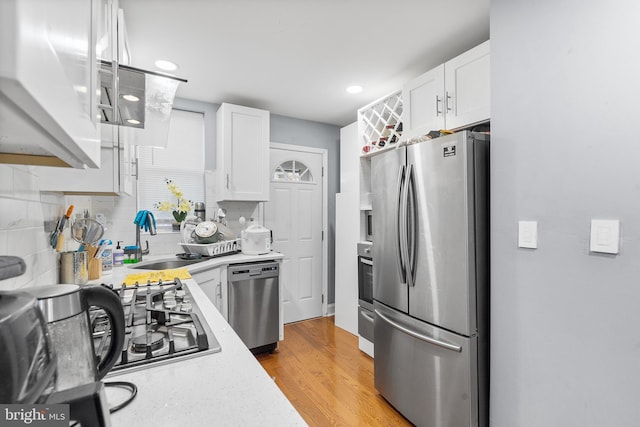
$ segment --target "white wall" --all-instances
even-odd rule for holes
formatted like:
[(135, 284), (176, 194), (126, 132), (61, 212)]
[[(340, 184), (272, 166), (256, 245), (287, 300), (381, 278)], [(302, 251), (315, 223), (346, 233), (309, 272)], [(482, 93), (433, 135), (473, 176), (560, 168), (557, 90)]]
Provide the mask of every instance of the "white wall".
[[(496, 427), (557, 426), (636, 426), (640, 424), (638, 397), (640, 372), (640, 137), (635, 129), (640, 115), (640, 3), (634, 0), (551, 1), (493, 0), (491, 5), (492, 117), (491, 168), (492, 309), (491, 346), (491, 425)], [(589, 253), (589, 226), (591, 218), (620, 219), (622, 226), (622, 250), (618, 256)], [(539, 250), (517, 249), (517, 220), (539, 221)]]

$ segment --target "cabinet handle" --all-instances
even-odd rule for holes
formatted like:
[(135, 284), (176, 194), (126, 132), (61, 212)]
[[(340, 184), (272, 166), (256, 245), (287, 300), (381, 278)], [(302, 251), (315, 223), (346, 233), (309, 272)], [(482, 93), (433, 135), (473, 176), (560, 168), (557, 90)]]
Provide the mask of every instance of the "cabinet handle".
[(445, 107), (446, 105), (446, 110), (447, 114), (451, 112), (451, 113), (453, 112), (453, 108), (449, 105), (451, 104), (452, 106), (453, 102), (449, 103), (451, 102), (448, 100), (452, 100), (452, 96), (449, 95), (449, 92), (446, 92), (446, 98), (445, 103), (446, 101)]
[(226, 188), (229, 189), (229, 185), (230, 179), (229, 174), (226, 174)]
[(135, 169), (135, 173), (132, 173), (131, 176), (136, 178), (137, 180), (138, 178), (138, 172), (139, 174), (138, 165), (138, 160), (136, 157), (131, 163), (132, 165)]
[(442, 112), (439, 107), (440, 103), (442, 102), (438, 95), (435, 96), (436, 100), (436, 115), (437, 117), (441, 115), (442, 113)]
[(112, 78), (112, 88), (113, 93), (112, 100), (112, 105), (113, 109), (112, 111), (113, 117), (113, 121), (116, 125), (120, 123), (119, 116), (119, 81), (118, 77), (119, 69), (118, 60), (114, 59), (112, 62), (112, 69), (113, 73)]

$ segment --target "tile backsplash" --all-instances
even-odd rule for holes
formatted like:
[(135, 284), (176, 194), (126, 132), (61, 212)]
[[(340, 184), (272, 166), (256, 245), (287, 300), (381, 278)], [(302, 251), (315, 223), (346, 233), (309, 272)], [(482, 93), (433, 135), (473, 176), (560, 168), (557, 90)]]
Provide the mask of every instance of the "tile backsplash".
[[(70, 204), (74, 205), (73, 216), (80, 215), (87, 209), (93, 219), (98, 212), (104, 214), (107, 218), (104, 237), (112, 240), (115, 246), (117, 240), (124, 241), (123, 245), (132, 245), (135, 241), (135, 227), (133, 222), (137, 209), (151, 209), (151, 207), (137, 208), (136, 196), (66, 196), (61, 193), (40, 192), (40, 179), (46, 179), (46, 169), (33, 166), (0, 165), (0, 255), (11, 255), (23, 258), (27, 267), (25, 274), (15, 278), (0, 280), (0, 290), (10, 290), (22, 287), (58, 283), (59, 255), (49, 244), (50, 232), (45, 229), (45, 222), (54, 225), (65, 212)], [(206, 193), (206, 209), (207, 219), (214, 219), (218, 208), (225, 210), (227, 226), (239, 235), (242, 228), (237, 220), (243, 215), (248, 222), (251, 217), (257, 222), (262, 221), (262, 203), (254, 202), (234, 202), (216, 203), (213, 175), (210, 171), (205, 173)], [(144, 242), (149, 241), (150, 255), (172, 255), (180, 251), (179, 243), (180, 237), (179, 233), (162, 233), (152, 236), (142, 232), (141, 238), (144, 248)], [(67, 226), (64, 233), (64, 250), (76, 250), (79, 244), (71, 239)]]
[(0, 290), (10, 290), (26, 286), (58, 283), (58, 257), (55, 251), (49, 244), (49, 234), (45, 229), (45, 221), (56, 221), (65, 211), (65, 203), (64, 196), (55, 194), (41, 194), (39, 190), (39, 177), (36, 166), (25, 166), (0, 165), (0, 241), (0, 255), (11, 255), (23, 258), (27, 267), (25, 273), (21, 276), (0, 281)]

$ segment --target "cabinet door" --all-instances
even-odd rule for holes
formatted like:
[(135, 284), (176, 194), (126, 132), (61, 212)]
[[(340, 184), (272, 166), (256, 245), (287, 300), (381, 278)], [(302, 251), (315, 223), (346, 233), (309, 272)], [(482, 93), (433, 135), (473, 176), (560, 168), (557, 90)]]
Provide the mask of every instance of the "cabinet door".
[(217, 115), (217, 184), (216, 193), (217, 201), (269, 201), (269, 112), (262, 110), (224, 103), (219, 109)]
[(403, 88), (403, 94), (402, 92), (404, 107), (403, 117), (404, 135), (410, 138), (419, 135), (426, 134), (432, 130), (436, 130), (445, 129), (444, 100), (444, 65), (440, 65), (408, 83)]
[[(0, 143), (2, 153), (29, 154), (44, 158), (57, 158), (65, 164), (76, 168), (100, 166), (100, 140), (97, 119), (97, 87), (96, 40), (98, 19), (100, 11), (92, 1), (68, 0), (62, 5), (58, 2), (33, 0), (2, 0), (0, 5), (0, 59), (0, 126), (3, 131), (3, 139)], [(28, 156), (24, 156), (15, 162), (29, 164)], [(62, 165), (54, 160), (43, 163)]]
[(223, 282), (222, 271), (227, 269), (219, 267), (192, 274), (193, 279), (194, 279), (209, 299), (223, 316), (227, 320), (227, 313), (226, 304), (223, 303), (226, 299), (226, 289), (223, 293), (223, 284), (224, 282), (226, 288), (226, 280)]
[(336, 224), (335, 289), (335, 325), (355, 335), (358, 333), (358, 282), (357, 259), (357, 246), (359, 239), (360, 227), (354, 226), (360, 220), (359, 201), (359, 193), (351, 192), (336, 193)]
[(474, 123), (485, 121), (490, 118), (490, 45), (488, 41), (476, 47), (445, 63), (446, 123), (448, 130), (468, 126)]
[(87, 195), (133, 195), (132, 167), (133, 163), (130, 145), (123, 139), (119, 138), (119, 127), (102, 123), (101, 128), (102, 141), (101, 148), (101, 167), (97, 169), (90, 169), (82, 170), (66, 168), (43, 168), (46, 179), (41, 181), (40, 186), (41, 191), (49, 191), (62, 192), (66, 194)]

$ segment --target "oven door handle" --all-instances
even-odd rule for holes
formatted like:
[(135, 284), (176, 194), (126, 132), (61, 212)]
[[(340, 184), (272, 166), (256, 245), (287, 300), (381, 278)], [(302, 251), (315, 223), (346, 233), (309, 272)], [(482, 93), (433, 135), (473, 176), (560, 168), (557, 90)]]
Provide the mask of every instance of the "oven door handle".
[(371, 323), (374, 323), (374, 320), (373, 316), (372, 316), (363, 310), (360, 311), (360, 312), (363, 317)]
[(373, 266), (373, 264), (372, 260), (365, 258), (361, 258), (360, 261), (362, 263), (369, 266)]

